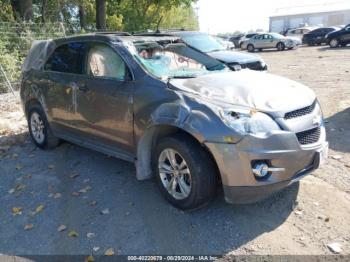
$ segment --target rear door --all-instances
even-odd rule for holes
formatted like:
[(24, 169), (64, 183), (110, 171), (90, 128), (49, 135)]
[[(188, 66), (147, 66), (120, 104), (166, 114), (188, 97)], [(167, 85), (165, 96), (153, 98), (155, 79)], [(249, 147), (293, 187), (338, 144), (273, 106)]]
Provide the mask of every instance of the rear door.
[(83, 74), (83, 68), (85, 57), (85, 53), (87, 49), (87, 44), (83, 42), (71, 42), (59, 46), (56, 48), (47, 61), (44, 66), (44, 73), (45, 77), (41, 81), (47, 81), (47, 88), (45, 96), (46, 98), (46, 106), (54, 128), (58, 131), (73, 131), (77, 115), (76, 93), (79, 84), (84, 81), (85, 77)]
[(89, 50), (87, 55), (85, 69), (86, 78), (83, 84), (79, 87), (77, 95), (77, 115), (78, 119), (77, 124), (77, 128), (83, 133), (86, 138), (94, 143), (98, 144), (115, 151), (119, 151), (123, 154), (132, 154), (133, 148), (133, 81), (131, 81), (131, 76), (129, 68), (117, 51), (106, 43), (96, 42), (90, 44)]

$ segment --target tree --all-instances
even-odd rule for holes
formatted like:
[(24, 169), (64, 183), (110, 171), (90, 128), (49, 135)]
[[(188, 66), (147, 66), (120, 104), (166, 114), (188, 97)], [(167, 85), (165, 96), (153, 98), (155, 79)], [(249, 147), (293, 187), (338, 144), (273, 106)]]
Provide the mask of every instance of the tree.
[(79, 20), (80, 26), (82, 30), (86, 28), (86, 18), (85, 20), (86, 15), (85, 10), (83, 4), (80, 4), (79, 7)]
[[(197, 1), (195, 0), (121, 0), (119, 7), (119, 13), (123, 15), (124, 30), (128, 31), (135, 32), (149, 29), (156, 30), (158, 25), (163, 28), (163, 24), (172, 24), (172, 22), (168, 22), (173, 18), (169, 17), (175, 14), (170, 14), (177, 8), (182, 8), (187, 10), (191, 9), (193, 17), (196, 21), (195, 15), (191, 4)], [(182, 16), (182, 14), (177, 11), (176, 16)], [(173, 17), (174, 19), (180, 21), (179, 17)], [(181, 24), (181, 22), (177, 22), (176, 25)]]
[(96, 0), (96, 28), (99, 30), (105, 30), (106, 28), (106, 0)]
[(34, 21), (33, 6), (32, 0), (11, 0), (11, 5), (12, 7), (15, 20), (20, 21)]

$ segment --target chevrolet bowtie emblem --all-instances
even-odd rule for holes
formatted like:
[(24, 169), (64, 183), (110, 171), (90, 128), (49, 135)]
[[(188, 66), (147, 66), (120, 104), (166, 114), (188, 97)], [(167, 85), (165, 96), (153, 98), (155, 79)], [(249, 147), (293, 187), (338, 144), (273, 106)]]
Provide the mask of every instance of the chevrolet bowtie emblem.
[(321, 126), (322, 118), (321, 116), (315, 116), (313, 119), (313, 124), (319, 126), (320, 124)]

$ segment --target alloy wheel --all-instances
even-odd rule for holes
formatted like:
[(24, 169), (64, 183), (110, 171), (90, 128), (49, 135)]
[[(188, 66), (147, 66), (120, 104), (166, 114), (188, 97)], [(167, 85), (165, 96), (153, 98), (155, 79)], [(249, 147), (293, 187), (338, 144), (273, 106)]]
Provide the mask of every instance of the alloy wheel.
[(162, 184), (169, 194), (173, 197), (178, 200), (182, 200), (187, 198), (191, 194), (192, 184), (191, 173), (189, 168), (185, 160), (176, 150), (169, 148), (162, 150), (158, 160), (158, 165), (159, 175), (161, 179)]
[(339, 44), (338, 40), (336, 39), (332, 39), (330, 42), (330, 46), (333, 48), (337, 47)]
[(44, 129), (45, 129), (44, 122), (41, 117), (37, 112), (33, 112), (31, 115), (30, 120), (31, 131), (33, 139), (39, 144), (41, 144), (44, 142), (45, 138), (45, 134)]

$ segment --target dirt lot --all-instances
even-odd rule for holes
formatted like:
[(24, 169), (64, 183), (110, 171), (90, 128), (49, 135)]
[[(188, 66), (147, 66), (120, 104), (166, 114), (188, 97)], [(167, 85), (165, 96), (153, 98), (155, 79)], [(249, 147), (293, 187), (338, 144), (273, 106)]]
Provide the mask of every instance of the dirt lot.
[(327, 164), (297, 184), (261, 203), (252, 205), (234, 206), (225, 204), (222, 192), (211, 205), (204, 209), (187, 213), (177, 210), (164, 201), (152, 181), (138, 182), (135, 177), (135, 170), (132, 164), (66, 143), (54, 150), (45, 152), (35, 148), (28, 137), (25, 120), (21, 112), (19, 101), (10, 94), (0, 95), (0, 253), (28, 255), (33, 254), (103, 254), (111, 247), (115, 254), (331, 254), (327, 244), (338, 243), (342, 254), (350, 254), (350, 71), (350, 47), (334, 50), (325, 47), (305, 48), (285, 52), (265, 51), (260, 54), (269, 65), (270, 72), (299, 81), (311, 87), (316, 93), (322, 105), (327, 122), (328, 139), (330, 143), (330, 156)]

